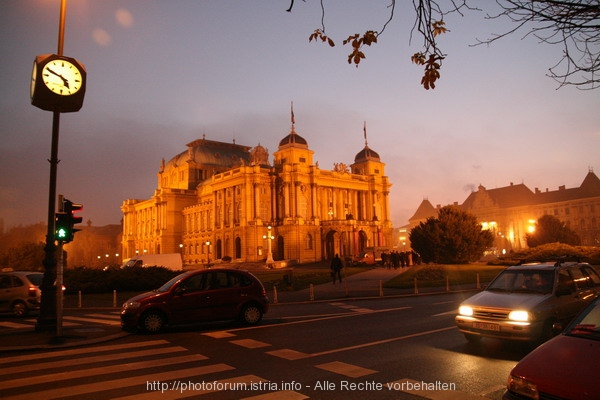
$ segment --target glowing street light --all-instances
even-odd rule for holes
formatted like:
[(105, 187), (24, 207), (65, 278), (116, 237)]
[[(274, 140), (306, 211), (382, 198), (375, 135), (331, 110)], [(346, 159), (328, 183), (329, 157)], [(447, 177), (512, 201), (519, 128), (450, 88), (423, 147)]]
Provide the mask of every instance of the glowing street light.
[(263, 235), (263, 239), (267, 239), (268, 246), (267, 247), (267, 258), (266, 263), (268, 268), (272, 268), (274, 262), (272, 254), (272, 246), (271, 242), (274, 237), (271, 233), (272, 226), (270, 224), (267, 229), (268, 229), (268, 231), (267, 235)]
[(207, 247), (207, 268), (210, 268), (210, 247), (211, 243), (208, 239), (205, 243), (205, 244)]

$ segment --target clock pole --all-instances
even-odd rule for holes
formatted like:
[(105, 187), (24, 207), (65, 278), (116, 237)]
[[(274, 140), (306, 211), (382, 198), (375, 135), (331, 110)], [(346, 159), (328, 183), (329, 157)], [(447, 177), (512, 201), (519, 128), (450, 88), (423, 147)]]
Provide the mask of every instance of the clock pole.
[[(38, 331), (51, 331), (61, 326), (57, 321), (57, 307), (63, 305), (57, 305), (57, 290), (62, 290), (62, 282), (56, 282), (57, 272), (56, 247), (54, 238), (55, 224), (56, 196), (56, 188), (58, 160), (58, 149), (60, 118), (60, 111), (53, 111), (52, 138), (51, 148), (49, 189), (48, 212), (46, 242), (44, 247), (45, 257), (43, 262), (44, 268), (44, 275), (41, 287), (42, 294), (41, 301), (40, 310), (35, 329)], [(61, 0), (59, 21), (58, 44), (57, 52), (59, 56), (63, 56), (65, 22), (66, 12), (66, 0)], [(58, 248), (62, 251), (62, 245)]]

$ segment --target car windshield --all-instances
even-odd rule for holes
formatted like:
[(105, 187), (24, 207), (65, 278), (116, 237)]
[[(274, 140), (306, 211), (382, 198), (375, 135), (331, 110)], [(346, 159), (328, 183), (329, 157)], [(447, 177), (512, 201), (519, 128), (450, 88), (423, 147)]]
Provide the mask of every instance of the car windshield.
[(183, 277), (187, 274), (181, 274), (173, 278), (167, 282), (157, 289), (154, 291), (159, 292), (165, 292), (169, 291), (171, 287)]
[(492, 283), (488, 286), (487, 290), (513, 292), (525, 292), (547, 294), (552, 292), (553, 280), (553, 271), (545, 270), (506, 270), (496, 277)]
[(596, 340), (600, 340), (600, 300), (597, 300), (582, 313), (569, 327), (566, 333), (567, 335), (574, 336), (583, 337)]

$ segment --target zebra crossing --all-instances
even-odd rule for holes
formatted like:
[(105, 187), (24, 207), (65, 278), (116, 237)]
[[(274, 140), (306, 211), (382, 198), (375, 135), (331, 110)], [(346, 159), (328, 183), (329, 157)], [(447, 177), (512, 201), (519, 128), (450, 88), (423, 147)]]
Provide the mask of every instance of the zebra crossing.
[[(17, 354), (5, 354), (0, 357), (0, 398), (4, 400), (28, 400), (32, 398), (55, 399), (78, 399), (82, 398), (131, 400), (144, 399), (220, 398), (227, 399), (264, 400), (321, 398), (324, 393), (317, 390), (315, 382), (270, 382), (268, 372), (246, 371), (247, 366), (197, 353), (163, 338), (148, 338), (130, 343), (106, 343), (102, 345), (57, 349), (41, 352)], [(292, 371), (300, 365), (324, 372), (328, 377), (339, 377), (338, 383), (376, 382), (379, 371), (363, 366), (337, 360), (335, 355), (340, 349), (330, 349), (321, 353), (306, 354), (291, 348), (275, 348), (271, 343), (243, 337), (244, 328), (206, 332), (201, 335), (211, 341), (225, 342), (234, 349), (260, 353), (285, 364), (289, 363)], [(428, 390), (414, 389), (422, 383), (405, 377), (397, 377), (401, 379), (380, 382), (382, 386), (426, 399), (472, 400), (484, 398), (457, 390)], [(86, 313), (79, 317), (69, 319), (69, 323), (89, 325), (91, 320), (109, 324), (119, 324), (118, 313), (113, 315)]]
[[(55, 351), (8, 356), (0, 358), (0, 397), (4, 400), (28, 400), (32, 398), (57, 399), (74, 398), (115, 399), (155, 399), (158, 395), (162, 399), (177, 399), (203, 395), (232, 389), (243, 390), (244, 395), (253, 394), (247, 389), (267, 380), (255, 375), (235, 375), (235, 367), (221, 362), (209, 360), (205, 355), (193, 353), (184, 347), (173, 344), (166, 340), (160, 339), (130, 343), (105, 345), (92, 347), (66, 349)], [(281, 391), (276, 391), (272, 394), (264, 394), (260, 395), (263, 400), (281, 398)], [(308, 397), (298, 393), (284, 397), (291, 399), (303, 399)], [(216, 374), (226, 374), (215, 380)]]
[[(250, 400), (305, 399), (311, 398), (310, 386), (297, 384), (289, 387), (283, 386), (283, 382), (271, 383), (263, 376), (239, 373), (235, 366), (214, 360), (163, 339), (115, 344), (4, 356), (0, 358), (0, 397), (4, 400), (28, 400), (32, 398), (55, 399), (73, 399), (82, 398), (127, 400), (162, 399), (178, 399), (194, 397), (213, 398), (219, 393), (225, 398), (234, 398)], [(345, 363), (335, 362), (316, 362), (314, 367), (325, 371), (332, 372), (346, 379), (374, 375), (376, 371)], [(233, 345), (254, 349), (261, 349), (250, 342), (237, 340)], [(456, 398), (466, 399), (463, 394)]]
[[(77, 316), (63, 315), (63, 327), (74, 327), (88, 325), (109, 325), (113, 326), (120, 325), (120, 319), (118, 311), (107, 313), (87, 313), (82, 316)], [(12, 329), (30, 329), (34, 327), (37, 321), (35, 317), (19, 319), (0, 319), (0, 332)]]

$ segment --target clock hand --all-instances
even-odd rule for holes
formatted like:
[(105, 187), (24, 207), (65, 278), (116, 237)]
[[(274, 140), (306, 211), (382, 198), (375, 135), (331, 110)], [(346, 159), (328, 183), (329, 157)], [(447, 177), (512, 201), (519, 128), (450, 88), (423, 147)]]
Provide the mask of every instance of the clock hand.
[(48, 68), (47, 69), (50, 73), (55, 75), (62, 79), (63, 81), (63, 85), (68, 88), (69, 88), (69, 85), (68, 80), (61, 75), (52, 70), (53, 69)]

